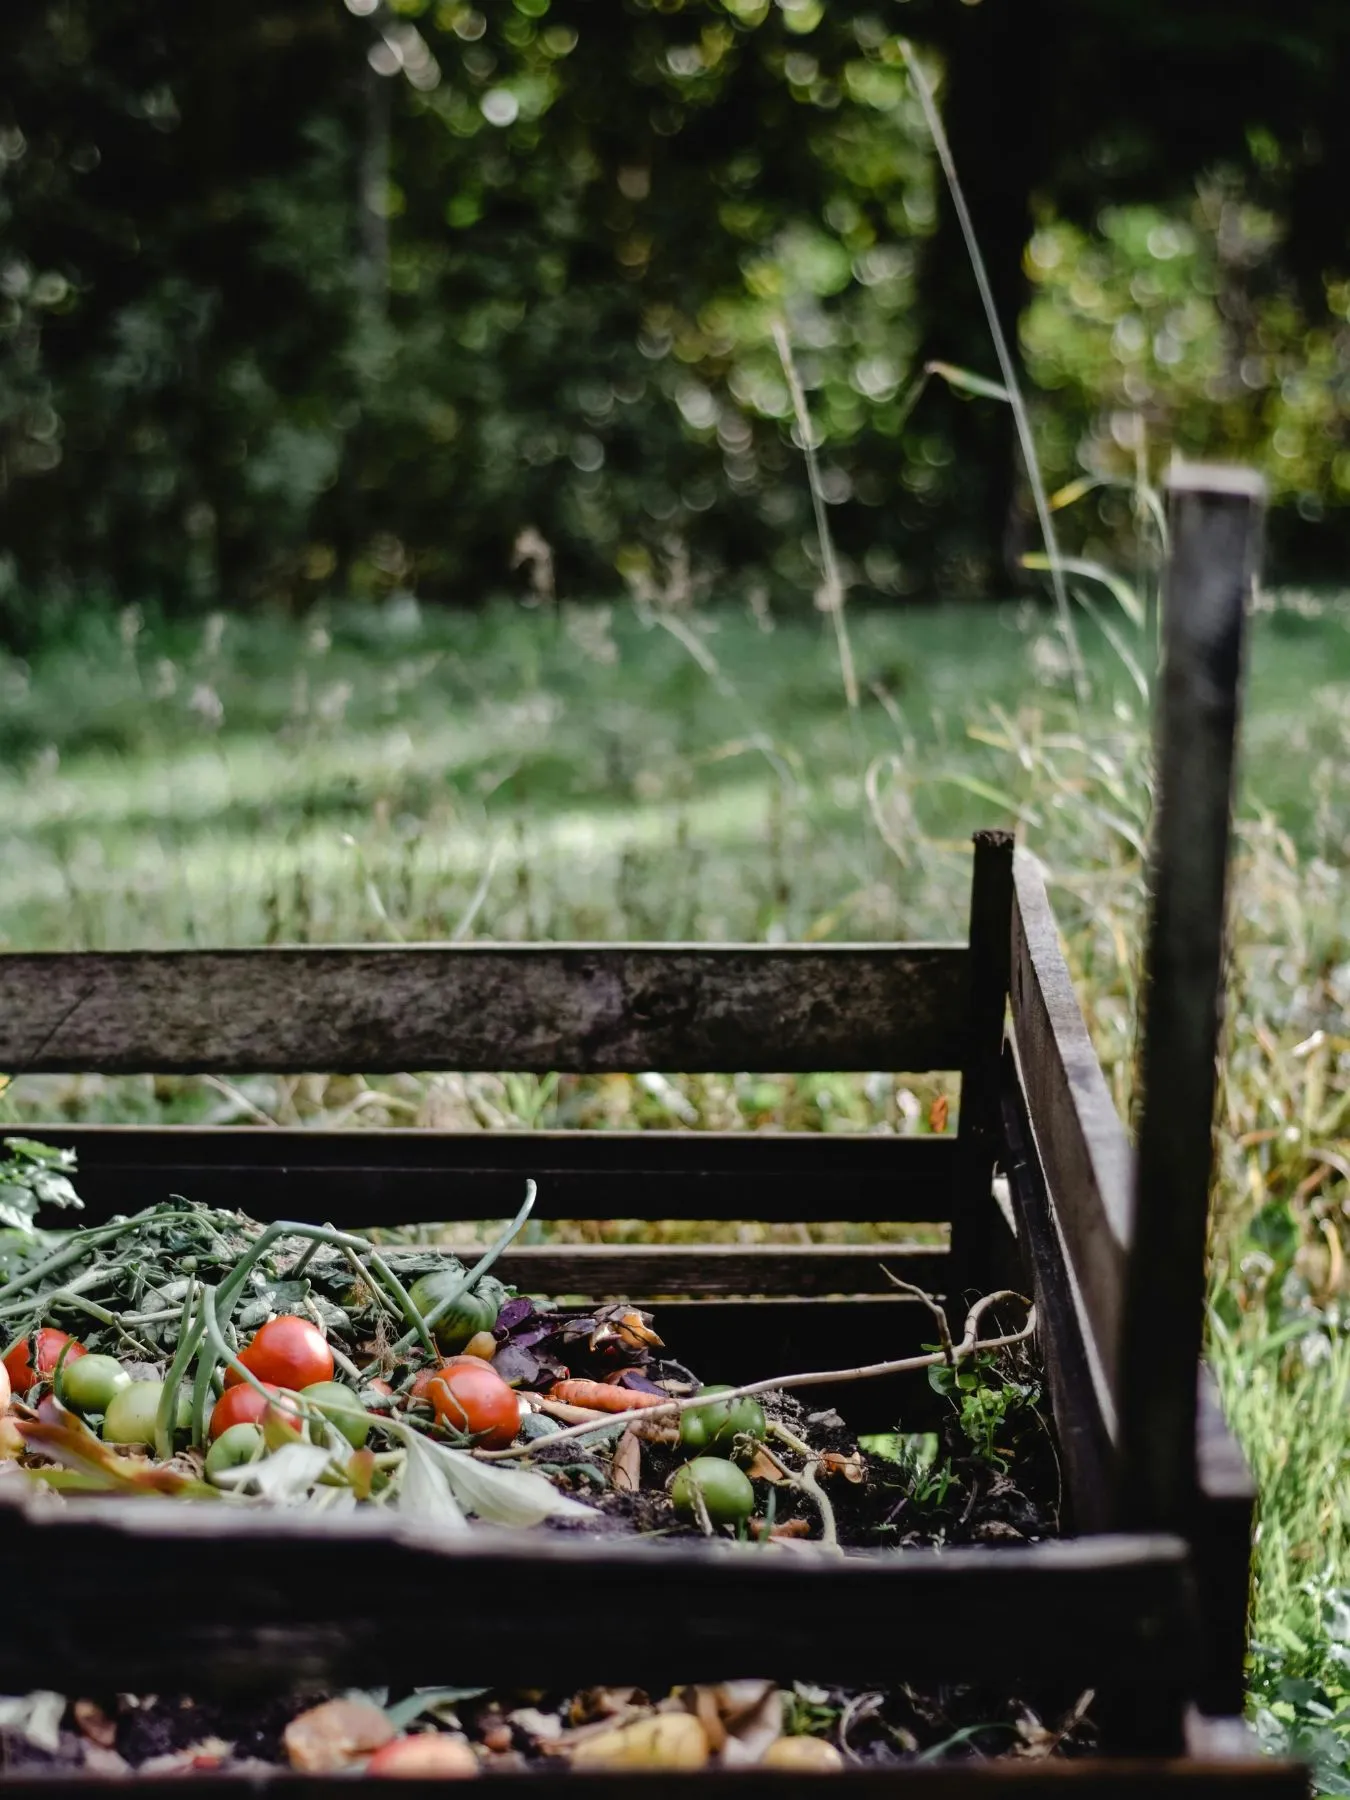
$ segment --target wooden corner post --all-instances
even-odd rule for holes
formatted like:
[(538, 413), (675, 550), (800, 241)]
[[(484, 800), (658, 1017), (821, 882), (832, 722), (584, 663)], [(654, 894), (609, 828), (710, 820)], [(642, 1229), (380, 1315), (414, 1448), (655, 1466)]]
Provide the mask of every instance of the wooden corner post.
[(1179, 466), (1168, 479), (1172, 545), (1164, 586), (1163, 659), (1156, 722), (1156, 788), (1142, 1038), (1139, 1058), (1142, 1104), (1137, 1144), (1133, 1235), (1119, 1348), (1121, 1520), (1143, 1529), (1185, 1529), (1194, 1515), (1197, 1457), (1197, 1371), (1203, 1336), (1204, 1262), (1213, 1151), (1213, 1120), (1224, 983), (1226, 878), (1246, 609), (1260, 554), (1265, 484), (1247, 469)]
[(957, 1164), (952, 1202), (952, 1237), (948, 1305), (955, 1325), (963, 1316), (961, 1296), (968, 1287), (989, 1287), (997, 1260), (995, 1238), (1001, 1222), (992, 1197), (992, 1177), (1002, 1141), (1001, 1100), (1001, 1065), (1010, 975), (1014, 837), (1001, 829), (975, 832), (969, 928), (969, 989), (966, 1048), (962, 1070)]

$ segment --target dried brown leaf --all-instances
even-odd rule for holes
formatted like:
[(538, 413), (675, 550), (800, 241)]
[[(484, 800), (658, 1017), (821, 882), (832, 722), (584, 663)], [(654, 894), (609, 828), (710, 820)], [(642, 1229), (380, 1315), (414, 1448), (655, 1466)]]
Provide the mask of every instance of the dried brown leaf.
[(854, 1485), (862, 1484), (866, 1478), (865, 1466), (860, 1452), (856, 1451), (846, 1456), (838, 1452), (824, 1452), (819, 1459), (820, 1473), (827, 1478), (840, 1477)]
[(82, 1736), (92, 1743), (106, 1749), (114, 1746), (117, 1733), (117, 1725), (95, 1701), (80, 1698), (72, 1703), (72, 1714), (77, 1728)]
[(929, 1126), (931, 1131), (936, 1134), (940, 1134), (946, 1131), (948, 1122), (949, 1110), (949, 1102), (945, 1095), (940, 1094), (932, 1101), (929, 1111)]
[(788, 1479), (776, 1458), (760, 1446), (745, 1471), (750, 1481), (763, 1480), (780, 1486)]

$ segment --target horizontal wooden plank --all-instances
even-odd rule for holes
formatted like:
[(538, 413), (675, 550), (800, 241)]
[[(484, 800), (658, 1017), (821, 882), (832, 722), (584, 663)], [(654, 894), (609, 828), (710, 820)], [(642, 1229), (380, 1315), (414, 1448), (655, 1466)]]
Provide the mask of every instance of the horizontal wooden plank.
[(1020, 851), (1015, 859), (1011, 1015), (1020, 1074), (1039, 1155), (1054, 1206), (1055, 1221), (1066, 1245), (1091, 1344), (1106, 1378), (1113, 1405), (1119, 1406), (1118, 1363), (1131, 1227), (1132, 1160), (1128, 1143), (1086, 1028), (1063, 956), (1044, 883), (1034, 859)]
[[(332, 1520), (149, 1500), (24, 1510), (8, 1500), (0, 1513), (0, 1573), (8, 1604), (25, 1628), (0, 1638), (0, 1680), (10, 1692), (48, 1685), (67, 1692), (169, 1691), (314, 1680), (393, 1684), (445, 1681), (447, 1619), (473, 1619), (473, 1681), (489, 1685), (556, 1687), (561, 1680), (650, 1684), (748, 1675), (855, 1683), (1058, 1679), (1084, 1686), (1118, 1677), (1157, 1691), (1187, 1682), (1196, 1650), (1185, 1546), (1173, 1538), (1102, 1539), (1019, 1547), (838, 1557), (756, 1554), (737, 1547), (622, 1541), (581, 1531), (438, 1533), (363, 1514)], [(146, 1569), (153, 1567), (155, 1592), (191, 1596), (189, 1605), (147, 1606)], [(989, 1620), (1017, 1621), (1016, 1647)]]
[[(513, 1245), (494, 1266), (497, 1277), (527, 1293), (652, 1300), (665, 1296), (856, 1297), (894, 1292), (882, 1271), (883, 1263), (904, 1279), (927, 1290), (946, 1291), (948, 1253), (901, 1244), (888, 1246), (816, 1245), (773, 1246), (707, 1245)], [(463, 1246), (455, 1252), (471, 1265), (481, 1251)]]
[[(1189, 1756), (1173, 1759), (1087, 1757), (1036, 1759), (954, 1757), (950, 1762), (850, 1766), (821, 1783), (822, 1792), (847, 1794), (850, 1800), (934, 1800), (1069, 1800), (1074, 1794), (1112, 1800), (1250, 1800), (1309, 1800), (1310, 1786), (1304, 1765), (1260, 1756), (1254, 1750), (1241, 1760)], [(644, 1800), (731, 1800), (817, 1791), (816, 1779), (756, 1768), (711, 1767), (690, 1772), (642, 1772), (637, 1792)], [(201, 1800), (201, 1775), (118, 1778), (115, 1787), (105, 1778), (7, 1774), (3, 1787), (12, 1800), (59, 1800), (63, 1797), (140, 1793), (158, 1800)], [(562, 1764), (491, 1776), (493, 1794), (505, 1800), (609, 1800), (634, 1790), (631, 1775), (572, 1770)], [(275, 1793), (291, 1800), (350, 1800), (351, 1776), (302, 1776), (285, 1773), (274, 1777), (210, 1775), (211, 1800), (256, 1800), (260, 1793)], [(443, 1783), (363, 1776), (359, 1791), (370, 1800), (407, 1800), (445, 1793)]]
[[(613, 1218), (793, 1221), (942, 1222), (948, 1220), (955, 1151), (954, 1137), (762, 1132), (471, 1132), (80, 1126), (26, 1124), (28, 1134), (75, 1151), (88, 1222), (139, 1208), (176, 1192), (209, 1205), (244, 1206), (262, 1220), (282, 1217), (354, 1228), (502, 1217), (515, 1213), (527, 1175), (538, 1183), (538, 1219)], [(51, 1214), (43, 1223), (69, 1223), (69, 1215)]]
[(537, 1072), (903, 1070), (960, 1067), (966, 1040), (967, 953), (963, 945), (820, 946), (528, 944), (285, 948), (244, 950), (0, 955), (0, 1068), (8, 1072), (389, 1072), (403, 1070), (512, 1070)]

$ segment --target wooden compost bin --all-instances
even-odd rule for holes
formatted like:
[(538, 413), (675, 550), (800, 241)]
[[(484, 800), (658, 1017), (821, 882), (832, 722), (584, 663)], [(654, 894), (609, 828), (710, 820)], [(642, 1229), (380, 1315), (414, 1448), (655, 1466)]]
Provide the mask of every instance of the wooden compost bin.
[[(540, 1245), (511, 1249), (497, 1272), (528, 1291), (658, 1301), (670, 1339), (707, 1380), (745, 1381), (822, 1365), (821, 1343), (845, 1344), (852, 1364), (917, 1353), (933, 1322), (886, 1284), (880, 1255), (926, 1289), (959, 1299), (1009, 1281), (1033, 1297), (1064, 1478), (1069, 1539), (1019, 1546), (782, 1559), (677, 1545), (483, 1529), (446, 1542), (382, 1516), (330, 1520), (99, 1499), (51, 1514), (8, 1499), (0, 1512), (0, 1565), (8, 1624), (0, 1638), (0, 1689), (220, 1691), (250, 1681), (315, 1677), (346, 1684), (444, 1681), (455, 1617), (472, 1618), (472, 1680), (493, 1685), (711, 1680), (750, 1674), (882, 1686), (902, 1681), (1094, 1687), (1107, 1751), (1087, 1761), (962, 1763), (816, 1777), (862, 1792), (1040, 1794), (1091, 1781), (1105, 1792), (1171, 1787), (1301, 1793), (1302, 1769), (1257, 1758), (1240, 1722), (1253, 1489), (1199, 1362), (1229, 801), (1243, 612), (1258, 548), (1260, 485), (1242, 473), (1202, 470), (1174, 477), (1159, 752), (1161, 780), (1142, 1069), (1148, 1100), (1132, 1154), (1080, 1015), (1038, 865), (998, 831), (977, 836), (968, 942), (863, 946), (493, 945), (0, 956), (0, 1066), (15, 1072), (636, 1071), (960, 1070), (960, 1130), (949, 1136), (33, 1127), (34, 1136), (75, 1149), (89, 1223), (177, 1193), (256, 1216), (361, 1227), (503, 1216), (534, 1177), (540, 1217), (949, 1223), (947, 1248)], [(926, 1428), (938, 1403), (921, 1374), (814, 1392), (858, 1429)], [(652, 1796), (722, 1793), (792, 1776), (710, 1772), (642, 1778)], [(612, 1792), (620, 1776), (498, 1776), (509, 1785)]]

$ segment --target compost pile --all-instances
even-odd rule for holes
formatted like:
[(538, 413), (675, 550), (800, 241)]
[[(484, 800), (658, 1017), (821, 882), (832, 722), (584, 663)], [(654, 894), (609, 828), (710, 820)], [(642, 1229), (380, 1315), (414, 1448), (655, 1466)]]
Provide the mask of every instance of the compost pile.
[[(809, 1373), (742, 1390), (704, 1386), (661, 1336), (653, 1313), (623, 1302), (583, 1308), (510, 1293), (490, 1269), (525, 1221), (534, 1196), (470, 1271), (449, 1253), (291, 1223), (269, 1225), (177, 1198), (105, 1224), (56, 1234), (35, 1228), (38, 1207), (77, 1206), (66, 1154), (11, 1138), (0, 1161), (0, 1318), (8, 1347), (0, 1377), (0, 1479), (57, 1508), (92, 1494), (143, 1495), (229, 1507), (286, 1507), (336, 1516), (372, 1506), (448, 1533), (491, 1526), (724, 1540), (730, 1553), (823, 1556), (912, 1545), (1033, 1540), (1057, 1531), (1058, 1481), (1024, 1331), (993, 1339), (972, 1325), (954, 1346), (937, 1307), (929, 1379), (952, 1400), (944, 1432), (923, 1440), (895, 1434), (858, 1441), (835, 1411), (812, 1408)], [(885, 1762), (948, 1752), (1046, 1755), (1090, 1741), (1084, 1706), (1071, 1694), (1037, 1707), (963, 1690), (869, 1694), (751, 1682), (649, 1694), (626, 1688), (526, 1695), (435, 1689), (404, 1695), (296, 1695), (236, 1717), (177, 1698), (29, 1696), (0, 1703), (0, 1740), (7, 1766), (230, 1768), (254, 1765), (450, 1774), (568, 1759), (584, 1767), (659, 1767), (835, 1757)]]

